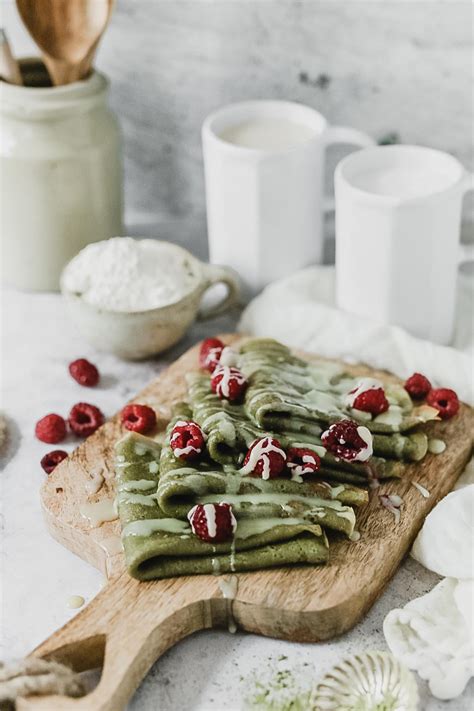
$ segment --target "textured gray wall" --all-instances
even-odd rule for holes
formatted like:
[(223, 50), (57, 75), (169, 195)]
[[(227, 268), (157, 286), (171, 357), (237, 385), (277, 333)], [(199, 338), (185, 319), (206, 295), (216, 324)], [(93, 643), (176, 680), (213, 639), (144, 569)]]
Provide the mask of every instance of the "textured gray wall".
[[(159, 223), (159, 235), (190, 244), (200, 254), (205, 248), (204, 195), (199, 125), (208, 112), (227, 102), (251, 98), (282, 98), (304, 102), (322, 111), (334, 123), (352, 125), (378, 138), (395, 130), (403, 141), (430, 145), (453, 153), (472, 169), (472, 110), (471, 34), (472, 6), (470, 2), (370, 2), (302, 0), (193, 0), (119, 0), (96, 63), (112, 79), (112, 104), (119, 116), (125, 136), (127, 217), (130, 224), (141, 225), (137, 230), (152, 233)], [(9, 2), (4, 1), (5, 23), (17, 50), (27, 45)]]

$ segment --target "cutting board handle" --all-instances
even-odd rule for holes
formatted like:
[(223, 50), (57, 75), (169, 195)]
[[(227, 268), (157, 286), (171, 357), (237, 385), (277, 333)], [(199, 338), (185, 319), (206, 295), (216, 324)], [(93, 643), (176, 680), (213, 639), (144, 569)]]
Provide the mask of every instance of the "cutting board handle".
[(97, 687), (87, 696), (77, 699), (61, 696), (33, 696), (17, 700), (17, 711), (88, 711), (118, 711), (124, 707), (155, 660), (179, 640), (196, 631), (225, 624), (226, 606), (215, 579), (208, 577), (180, 579), (180, 583), (176, 585), (176, 579), (141, 584), (124, 573), (109, 583), (86, 608), (33, 651), (31, 655), (67, 664), (78, 672), (103, 666), (101, 678)]

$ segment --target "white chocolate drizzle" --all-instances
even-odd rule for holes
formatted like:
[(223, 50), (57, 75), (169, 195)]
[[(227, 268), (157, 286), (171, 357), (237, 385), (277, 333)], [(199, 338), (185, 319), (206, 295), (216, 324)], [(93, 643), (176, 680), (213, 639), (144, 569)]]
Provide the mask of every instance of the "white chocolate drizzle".
[(67, 602), (67, 606), (71, 609), (77, 609), (83, 606), (85, 601), (85, 598), (79, 595), (74, 595), (70, 596)]
[(353, 459), (353, 461), (358, 461), (365, 462), (372, 456), (373, 452), (373, 437), (371, 433), (366, 426), (357, 426), (357, 433), (362, 440), (366, 443), (366, 447), (360, 450)]
[(223, 596), (228, 602), (228, 629), (231, 634), (234, 634), (237, 630), (237, 626), (233, 614), (233, 605), (238, 589), (238, 578), (236, 575), (232, 575), (227, 579), (223, 579), (219, 580), (219, 587)]
[(366, 377), (358, 380), (356, 388), (352, 391), (346, 394), (344, 401), (345, 406), (352, 408), (354, 405), (354, 403), (358, 396), (365, 392), (376, 389), (383, 389), (383, 385), (381, 381), (373, 378)]
[(437, 455), (443, 453), (446, 449), (446, 444), (443, 440), (436, 438), (430, 438), (428, 442), (428, 451), (432, 454)]
[(263, 465), (261, 477), (264, 481), (270, 479), (270, 459), (269, 455), (273, 453), (277, 454), (286, 460), (286, 454), (283, 449), (274, 445), (270, 437), (263, 437), (260, 439), (255, 441), (251, 447), (248, 462), (239, 471), (240, 474), (244, 476), (252, 473), (260, 460), (262, 460)]
[(102, 471), (94, 471), (92, 474), (90, 479), (86, 482), (85, 487), (86, 492), (90, 496), (97, 493), (101, 488), (105, 480)]
[(118, 518), (116, 507), (113, 499), (105, 499), (97, 502), (81, 504), (79, 510), (81, 516), (87, 519), (93, 528), (100, 526), (104, 522), (112, 521)]
[(417, 482), (412, 481), (411, 484), (414, 487), (419, 491), (424, 498), (429, 498), (430, 494), (429, 490)]
[(181, 534), (188, 533), (192, 530), (186, 522), (171, 518), (163, 518), (161, 519), (144, 519), (131, 522), (125, 525), (122, 532), (122, 537), (134, 536), (145, 537), (149, 536), (156, 532), (161, 531), (174, 534)]

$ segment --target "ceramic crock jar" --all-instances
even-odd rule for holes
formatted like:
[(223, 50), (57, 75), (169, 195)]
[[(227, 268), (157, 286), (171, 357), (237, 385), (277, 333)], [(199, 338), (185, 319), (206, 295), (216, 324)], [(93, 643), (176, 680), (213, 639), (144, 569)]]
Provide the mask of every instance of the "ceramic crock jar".
[(85, 80), (58, 87), (49, 86), (46, 71), (40, 60), (22, 60), (22, 71), (26, 86), (15, 86), (0, 81), (1, 144), (0, 167), (1, 191), (1, 256), (3, 281), (20, 288), (36, 290), (58, 290), (61, 269), (85, 244), (122, 234), (122, 174), (120, 137), (117, 121), (107, 105), (108, 81), (102, 74), (95, 72)]

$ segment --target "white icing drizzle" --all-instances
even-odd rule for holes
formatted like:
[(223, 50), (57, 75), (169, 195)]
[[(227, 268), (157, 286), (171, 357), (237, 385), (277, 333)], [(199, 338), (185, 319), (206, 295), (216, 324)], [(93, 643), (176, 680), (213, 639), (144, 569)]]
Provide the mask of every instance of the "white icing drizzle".
[[(234, 505), (238, 510), (244, 502), (256, 505), (273, 503), (282, 507), (288, 506), (293, 501), (300, 501), (305, 503), (314, 510), (318, 509), (319, 516), (319, 510), (330, 509), (338, 516), (346, 519), (352, 522), (355, 521), (355, 514), (351, 507), (343, 505), (340, 501), (336, 500), (325, 499), (315, 496), (307, 496), (289, 493), (263, 493), (225, 494), (225, 502)], [(204, 496), (200, 499), (200, 503), (218, 503), (223, 501), (223, 495), (217, 494)], [(237, 538), (240, 534), (239, 529), (243, 524), (244, 520), (240, 518)], [(308, 508), (308, 513), (312, 510)]]
[(237, 627), (233, 614), (233, 605), (238, 589), (238, 578), (236, 575), (232, 575), (227, 579), (223, 579), (219, 580), (219, 587), (224, 598), (229, 601), (228, 610), (228, 629), (231, 634), (236, 633)]
[(356, 542), (360, 540), (361, 536), (360, 532), (355, 530), (349, 535), (349, 540), (353, 541), (351, 542)]
[(288, 462), (287, 465), (291, 472), (291, 480), (299, 483), (303, 483), (303, 475), (308, 474), (314, 473), (314, 466), (316, 463), (314, 456), (308, 454), (304, 454), (301, 458), (303, 464), (299, 464), (294, 462)]
[(326, 454), (327, 450), (324, 446), (310, 443), (302, 442), (294, 442), (291, 446), (295, 448), (299, 448), (310, 449), (314, 451), (320, 458), (324, 458), (325, 454)]
[(112, 499), (105, 499), (97, 502), (81, 504), (79, 508), (80, 515), (87, 519), (93, 528), (100, 526), (104, 522), (112, 521), (118, 518), (114, 500)]
[(120, 536), (108, 536), (98, 541), (100, 546), (108, 555), (113, 556), (118, 554), (122, 552), (123, 550), (122, 540), (121, 540)]
[(191, 529), (186, 522), (171, 518), (163, 518), (161, 519), (144, 519), (131, 522), (125, 525), (122, 532), (122, 537), (134, 536), (145, 537), (149, 536), (156, 532), (161, 531), (169, 533), (178, 534), (189, 533)]
[(150, 461), (148, 468), (150, 473), (153, 474), (157, 474), (159, 470), (159, 466), (157, 461), (152, 461), (151, 463)]
[[(216, 509), (215, 505), (211, 504), (205, 504), (203, 508), (207, 527), (208, 533), (211, 538), (215, 538), (217, 530), (216, 521)], [(190, 517), (191, 526), (195, 534), (192, 520)]]
[(374, 423), (390, 425), (394, 427), (398, 427), (402, 423), (403, 419), (403, 412), (402, 408), (398, 405), (390, 405), (387, 411), (378, 415), (374, 419)]
[[(196, 447), (189, 443), (185, 447), (181, 448), (173, 448), (173, 452), (175, 456), (179, 458), (184, 455), (186, 456), (193, 453), (196, 454), (200, 454), (202, 450), (201, 447)], [(202, 429), (197, 425), (188, 421), (177, 421), (174, 426), (170, 441), (171, 446), (175, 440), (176, 441), (182, 434), (174, 429), (180, 427), (186, 427), (190, 424), (194, 424), (200, 430)], [(201, 432), (204, 439), (204, 433)]]
[(246, 381), (244, 374), (236, 368), (219, 364), (212, 374), (214, 378), (218, 375), (223, 375), (217, 386), (217, 394), (222, 397), (228, 399), (230, 395), (230, 383), (231, 379), (236, 381), (239, 385), (243, 385)]
[(233, 367), (237, 366), (238, 360), (238, 356), (236, 352), (229, 346), (225, 346), (221, 354), (219, 361), (219, 365)]
[(260, 459), (262, 460), (263, 464), (262, 474), (261, 475), (262, 479), (267, 480), (270, 478), (270, 454), (275, 453), (279, 455), (286, 461), (286, 454), (284, 450), (274, 445), (270, 437), (263, 437), (253, 443), (250, 449), (249, 461), (239, 470), (239, 473), (244, 476), (252, 473)]
[(73, 595), (68, 599), (67, 604), (68, 608), (72, 609), (76, 609), (81, 607), (84, 605), (85, 599), (85, 598), (79, 595)]
[(446, 449), (446, 444), (443, 440), (436, 438), (430, 438), (428, 442), (428, 451), (433, 454), (437, 455), (443, 453)]
[(136, 493), (122, 492), (117, 495), (117, 501), (119, 505), (126, 504), (131, 504), (148, 506), (152, 506), (156, 504), (156, 494), (151, 494), (149, 495)]
[(255, 535), (261, 534), (276, 527), (283, 526), (308, 525), (307, 521), (301, 518), (291, 517), (286, 518), (268, 517), (269, 518), (249, 519), (239, 519), (239, 527), (235, 537), (241, 539), (245, 539)]
[(417, 482), (412, 481), (411, 484), (414, 487), (419, 491), (424, 498), (429, 498), (430, 494), (429, 490)]
[(383, 385), (380, 380), (372, 378), (367, 377), (359, 379), (356, 388), (351, 392), (347, 393), (344, 399), (344, 404), (348, 407), (352, 408), (354, 405), (354, 403), (358, 396), (365, 392), (376, 389), (383, 389)]
[(156, 481), (145, 479), (140, 480), (132, 480), (121, 482), (118, 488), (119, 492), (123, 492), (146, 491), (152, 489), (156, 487)]
[(85, 487), (86, 492), (90, 496), (98, 492), (102, 486), (105, 480), (102, 471), (96, 471), (92, 473), (91, 479), (86, 482)]
[(357, 426), (357, 433), (362, 440), (366, 443), (366, 447), (359, 451), (353, 459), (353, 461), (360, 461), (365, 462), (372, 456), (373, 452), (373, 437), (367, 427), (363, 426)]

